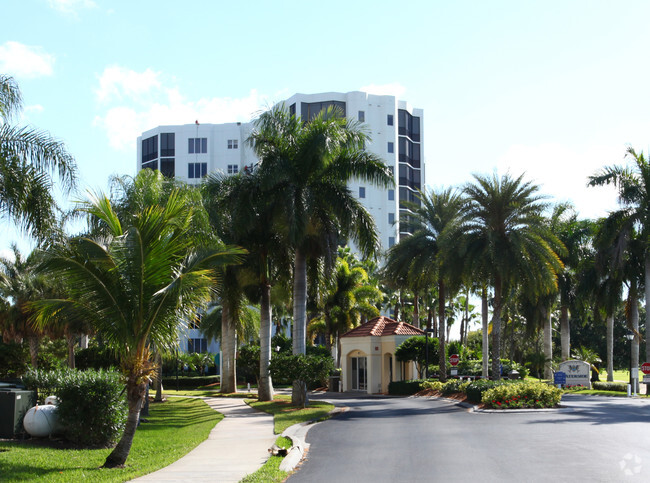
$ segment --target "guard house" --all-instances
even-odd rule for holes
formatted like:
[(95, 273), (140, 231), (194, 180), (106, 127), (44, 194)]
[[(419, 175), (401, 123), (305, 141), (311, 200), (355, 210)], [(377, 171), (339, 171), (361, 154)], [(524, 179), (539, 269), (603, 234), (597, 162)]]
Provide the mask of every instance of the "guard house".
[(418, 335), (426, 335), (423, 331), (414, 326), (404, 322), (399, 322), (384, 316), (379, 316), (341, 336), (342, 376), (342, 386), (344, 391), (361, 391), (369, 394), (378, 393), (387, 393), (389, 382), (413, 379), (416, 374), (414, 363), (410, 362), (406, 363), (395, 361), (395, 349), (403, 342), (410, 337)]

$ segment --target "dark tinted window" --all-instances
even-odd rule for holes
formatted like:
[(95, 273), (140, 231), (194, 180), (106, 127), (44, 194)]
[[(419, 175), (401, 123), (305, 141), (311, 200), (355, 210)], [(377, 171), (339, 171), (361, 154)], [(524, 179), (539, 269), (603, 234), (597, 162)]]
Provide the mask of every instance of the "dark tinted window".
[(142, 158), (143, 168), (145, 162), (150, 161), (158, 157), (158, 135), (142, 140)]
[(161, 133), (161, 156), (175, 156), (175, 133)]
[(160, 170), (163, 175), (169, 178), (173, 178), (175, 175), (175, 158), (161, 158), (160, 166)]
[(326, 102), (305, 103), (301, 103), (301, 117), (303, 121), (310, 121), (318, 115), (322, 110), (326, 110), (330, 107), (334, 107), (338, 109), (343, 117), (347, 116), (346, 115), (346, 106), (345, 102), (335, 101), (324, 101)]

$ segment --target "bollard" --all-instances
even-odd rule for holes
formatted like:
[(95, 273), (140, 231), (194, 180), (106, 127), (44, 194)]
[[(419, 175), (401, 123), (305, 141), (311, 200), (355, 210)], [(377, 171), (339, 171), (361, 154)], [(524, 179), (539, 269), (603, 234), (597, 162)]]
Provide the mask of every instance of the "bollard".
[(631, 385), (629, 384), (627, 384), (627, 396), (630, 397), (631, 397)]

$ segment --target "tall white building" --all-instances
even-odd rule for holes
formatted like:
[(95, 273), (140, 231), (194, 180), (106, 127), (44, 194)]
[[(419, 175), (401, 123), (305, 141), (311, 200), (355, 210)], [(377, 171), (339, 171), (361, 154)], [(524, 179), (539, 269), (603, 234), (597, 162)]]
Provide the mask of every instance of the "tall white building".
[[(404, 226), (400, 232), (400, 211), (404, 212), (406, 208), (400, 206), (401, 201), (417, 202), (416, 193), (422, 188), (425, 177), (425, 165), (423, 157), (423, 111), (412, 107), (390, 95), (375, 95), (357, 91), (346, 93), (295, 94), (284, 102), (292, 113), (304, 119), (311, 119), (320, 111), (332, 105), (339, 107), (347, 117), (364, 123), (371, 140), (366, 149), (380, 156), (394, 172), (396, 189), (383, 189), (358, 181), (351, 182), (349, 186), (351, 190), (375, 218), (383, 249), (390, 248), (407, 230)], [(137, 140), (137, 169), (151, 168), (158, 169), (167, 176), (173, 176), (191, 183), (198, 183), (204, 175), (218, 170), (228, 174), (234, 174), (252, 167), (258, 160), (245, 142), (252, 127), (250, 123), (196, 124), (159, 126), (143, 133)]]

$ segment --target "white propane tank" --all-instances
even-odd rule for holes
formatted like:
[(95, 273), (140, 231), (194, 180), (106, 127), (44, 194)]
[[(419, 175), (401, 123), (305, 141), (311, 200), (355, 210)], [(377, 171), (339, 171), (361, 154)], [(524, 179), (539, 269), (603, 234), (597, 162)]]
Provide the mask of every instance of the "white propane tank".
[(26, 412), (23, 423), (25, 429), (32, 437), (46, 437), (58, 431), (59, 427), (57, 411), (57, 407), (54, 405), (48, 405), (38, 406), (38, 405), (31, 408)]

